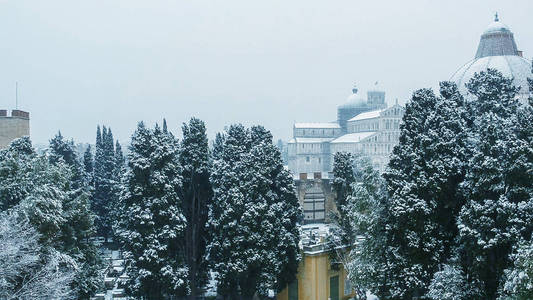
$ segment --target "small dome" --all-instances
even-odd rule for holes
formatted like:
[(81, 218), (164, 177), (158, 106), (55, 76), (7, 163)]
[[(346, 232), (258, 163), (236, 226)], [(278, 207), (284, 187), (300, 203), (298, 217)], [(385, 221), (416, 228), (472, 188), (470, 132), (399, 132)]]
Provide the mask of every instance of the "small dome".
[(367, 101), (364, 97), (359, 94), (358, 93), (358, 89), (354, 88), (351, 95), (347, 97), (346, 103), (343, 104), (338, 107), (341, 108), (347, 108), (362, 107), (366, 106), (367, 102)]
[(484, 32), (483, 34), (487, 34), (499, 32), (509, 32), (510, 30), (508, 26), (503, 23), (499, 21), (498, 15), (496, 13), (494, 22), (491, 23)]

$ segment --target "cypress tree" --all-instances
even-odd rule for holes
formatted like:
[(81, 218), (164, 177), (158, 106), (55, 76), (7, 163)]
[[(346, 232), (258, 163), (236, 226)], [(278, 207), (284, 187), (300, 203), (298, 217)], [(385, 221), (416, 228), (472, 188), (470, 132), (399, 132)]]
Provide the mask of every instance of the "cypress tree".
[(125, 172), (119, 205), (119, 216), (116, 230), (127, 260), (127, 270), (130, 280), (126, 288), (127, 294), (145, 299), (164, 299), (174, 296), (185, 296), (188, 284), (187, 279), (188, 269), (182, 260), (183, 256), (182, 249), (186, 219), (182, 211), (179, 195), (181, 187), (181, 169), (178, 159), (179, 143), (173, 136), (165, 133), (156, 125), (155, 129), (148, 129), (141, 121), (132, 137), (128, 159), (129, 169)]
[(466, 86), (474, 99), (471, 103), (471, 110), (474, 117), (470, 134), (472, 154), (462, 191), (469, 200), (462, 209), (458, 218), (460, 262), (471, 284), (477, 288), (478, 293), (472, 295), (471, 299), (496, 299), (505, 269), (511, 266), (510, 253), (522, 241), (530, 239), (533, 228), (531, 221), (533, 217), (533, 193), (531, 185), (533, 178), (530, 168), (533, 164), (531, 149), (532, 132), (527, 129), (531, 124), (524, 125), (519, 123), (522, 118), (529, 119), (520, 108), (516, 96), (519, 89), (512, 84), (512, 79), (503, 77), (499, 71), (490, 69), (474, 76)]
[(435, 96), (431, 90), (425, 89), (414, 92), (411, 102), (407, 105), (401, 128), (399, 145), (394, 148), (388, 168), (384, 174), (390, 197), (388, 228), (392, 237), (390, 247), (394, 255), (391, 286), (391, 298), (422, 297), (426, 292), (433, 274), (438, 270), (440, 265), (448, 261), (457, 236), (456, 217), (464, 202), (458, 191), (465, 174), (465, 162), (467, 154), (467, 126), (468, 120), (464, 101), (454, 83), (442, 82), (439, 96)]
[(113, 135), (111, 129), (103, 125), (101, 133), (99, 125), (97, 129), (95, 162), (94, 165), (94, 191), (92, 204), (93, 210), (96, 215), (96, 223), (98, 234), (102, 236), (106, 239), (112, 235), (112, 221), (111, 210), (115, 207), (117, 186), (118, 183), (115, 179), (116, 173), (115, 169), (116, 163)]
[(206, 226), (208, 217), (208, 208), (211, 203), (213, 193), (209, 179), (210, 175), (210, 167), (208, 141), (204, 122), (193, 117), (188, 124), (184, 123), (182, 127), (183, 139), (181, 143), (179, 159), (182, 170), (182, 188), (180, 194), (183, 210), (187, 223), (185, 230), (185, 258), (189, 271), (189, 281), (190, 298), (194, 299), (201, 294), (202, 288), (205, 284), (207, 280), (208, 271), (206, 257), (206, 244), (209, 238)]
[(235, 299), (241, 296), (245, 299), (251, 299), (256, 293), (261, 296), (266, 296), (269, 289), (279, 291), (294, 279), (300, 256), (298, 246), (299, 239), (298, 224), (302, 219), (301, 211), (296, 197), (294, 184), (291, 176), (283, 167), (280, 151), (273, 143), (271, 133), (259, 126), (246, 129), (240, 124), (231, 126), (224, 136), (222, 148), (217, 151), (211, 178), (214, 190), (214, 197), (210, 210), (209, 226), (212, 236), (208, 251), (213, 270), (217, 272), (219, 294)]
[(336, 203), (337, 213), (334, 213), (332, 217), (341, 230), (342, 243), (352, 244), (355, 237), (347, 215), (345, 209), (347, 199), (352, 193), (352, 186), (355, 182), (355, 176), (353, 164), (353, 157), (351, 153), (337, 152), (334, 157), (333, 175), (334, 173), (333, 187), (336, 193), (335, 201)]

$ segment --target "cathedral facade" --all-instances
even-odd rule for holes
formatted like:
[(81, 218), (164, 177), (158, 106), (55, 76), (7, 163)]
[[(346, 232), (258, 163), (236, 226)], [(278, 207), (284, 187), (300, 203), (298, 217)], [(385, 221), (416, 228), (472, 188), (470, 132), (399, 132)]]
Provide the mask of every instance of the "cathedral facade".
[(288, 144), (288, 168), (295, 175), (313, 173), (313, 177), (329, 178), (333, 168), (333, 158), (336, 152), (346, 152), (365, 155), (370, 158), (377, 169), (383, 170), (388, 161), (388, 157), (394, 146), (398, 143), (399, 131), (399, 124), (403, 115), (404, 108), (397, 104), (387, 108), (384, 91), (376, 90), (368, 91), (366, 99), (358, 94), (358, 90), (354, 88), (346, 103), (338, 106), (337, 111), (337, 121), (326, 123), (295, 123), (293, 127), (293, 137)]

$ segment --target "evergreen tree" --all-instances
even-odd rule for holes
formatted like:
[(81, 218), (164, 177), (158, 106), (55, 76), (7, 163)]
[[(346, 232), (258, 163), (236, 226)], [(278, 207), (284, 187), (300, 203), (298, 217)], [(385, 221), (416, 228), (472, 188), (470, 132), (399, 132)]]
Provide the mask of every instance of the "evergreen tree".
[(295, 187), (290, 174), (283, 169), (280, 152), (273, 143), (271, 133), (259, 126), (246, 129), (241, 125), (232, 125), (224, 135), (222, 149), (217, 149), (211, 178), (214, 190), (214, 198), (210, 209), (209, 226), (213, 236), (207, 250), (214, 270), (217, 274), (219, 294), (235, 299), (239, 294), (245, 299), (251, 299), (255, 294), (266, 296), (269, 289), (280, 290), (293, 280), (297, 269), (299, 257), (298, 243), (299, 239), (298, 224), (302, 217), (302, 213), (294, 191)]
[(68, 165), (72, 170), (74, 174), (74, 180), (75, 188), (82, 188), (84, 184), (83, 168), (78, 158), (77, 152), (75, 151), (74, 142), (73, 140), (69, 141), (65, 140), (59, 131), (57, 135), (52, 139), (50, 141), (50, 148), (49, 159), (52, 164), (56, 164), (61, 161)]
[(212, 158), (212, 160), (220, 159), (222, 155), (224, 147), (225, 137), (223, 133), (217, 133), (215, 137), (215, 139), (213, 143)]
[(387, 210), (388, 200), (385, 182), (377, 170), (373, 168), (369, 158), (362, 156), (349, 156), (345, 155), (344, 158), (351, 158), (349, 165), (352, 166), (353, 175), (345, 174), (345, 177), (353, 177), (350, 192), (343, 205), (343, 209), (349, 222), (350, 232), (355, 232), (358, 238), (349, 254), (349, 260), (344, 266), (348, 273), (348, 277), (360, 298), (364, 299), (368, 290), (382, 299), (387, 299), (391, 293), (390, 277), (391, 271), (389, 261), (393, 254), (388, 246), (390, 242), (386, 224), (388, 220)]
[[(115, 160), (114, 167), (114, 172), (113, 176), (114, 180), (118, 183), (120, 182), (120, 178), (125, 166), (125, 158), (123, 153), (122, 148), (118, 140), (117, 139), (115, 146), (115, 151), (114, 162)], [(115, 185), (118, 186), (118, 184)]]
[(87, 182), (92, 183), (92, 178), (94, 170), (94, 162), (91, 145), (89, 145), (84, 153), (83, 160), (83, 164), (85, 173), (88, 178)]
[(512, 254), (511, 258), (513, 262), (513, 265), (505, 271), (504, 282), (501, 292), (501, 297), (497, 299), (508, 300), (522, 300), (533, 299), (533, 241), (519, 243), (515, 253)]
[(116, 179), (116, 155), (114, 147), (114, 141), (111, 129), (103, 126), (100, 134), (100, 128), (98, 125), (97, 129), (96, 146), (96, 150), (94, 162), (94, 191), (92, 203), (93, 210), (96, 215), (96, 225), (98, 234), (102, 236), (106, 239), (112, 235), (112, 211), (116, 204), (118, 197), (116, 193), (119, 184)]
[(396, 252), (395, 271), (391, 271), (392, 281), (392, 289), (391, 298), (420, 297), (424, 295), (433, 275), (449, 258), (457, 236), (456, 217), (465, 200), (458, 194), (459, 186), (464, 177), (467, 151), (467, 126), (468, 120), (464, 101), (455, 84), (444, 82), (441, 85), (441, 97), (435, 96), (431, 90), (424, 89), (414, 92), (411, 102), (407, 105), (401, 128), (399, 145), (394, 148), (388, 168), (384, 175), (390, 195), (389, 224), (391, 239), (390, 247)]
[(121, 193), (119, 214), (116, 230), (127, 260), (127, 273), (130, 279), (127, 288), (128, 294), (146, 299), (162, 299), (178, 295), (185, 295), (187, 291), (188, 269), (182, 260), (183, 255), (181, 251), (186, 227), (186, 219), (182, 211), (179, 195), (181, 187), (181, 169), (178, 159), (179, 148), (178, 142), (172, 135), (164, 133), (157, 125), (154, 129), (148, 129), (141, 121), (132, 137), (128, 159), (128, 169), (123, 178), (123, 185)]
[(460, 236), (460, 252), (461, 264), (470, 281), (478, 281), (480, 293), (471, 298), (476, 299), (496, 299), (504, 271), (511, 265), (510, 256), (513, 246), (524, 240), (529, 240), (533, 229), (531, 222), (533, 215), (532, 187), (533, 175), (530, 168), (533, 164), (531, 142), (533, 133), (526, 128), (531, 128), (531, 124), (523, 125), (518, 120), (529, 119), (526, 115), (527, 111), (518, 109), (519, 102), (516, 97), (518, 90), (512, 83), (512, 79), (503, 77), (501, 73), (495, 70), (490, 69), (474, 76), (466, 86), (474, 98), (471, 109), (474, 117), (470, 136), (472, 152), (463, 188), (468, 201), (459, 214), (458, 225)]
[[(0, 192), (12, 195), (4, 208), (18, 211), (27, 218), (40, 234), (40, 242), (43, 248), (43, 257), (54, 258), (48, 254), (58, 253), (65, 261), (66, 267), (75, 273), (75, 277), (72, 282), (72, 287), (79, 299), (87, 299), (100, 286), (101, 278), (99, 273), (100, 261), (96, 248), (89, 240), (93, 233), (93, 216), (89, 209), (88, 194), (85, 186), (80, 186), (75, 175), (79, 166), (79, 162), (73, 166), (67, 164), (53, 147), (50, 157), (39, 156), (32, 150), (30, 139), (22, 138), (11, 144), (9, 148), (0, 154), (0, 167), (3, 171), (0, 175)], [(57, 149), (67, 149), (61, 139), (55, 139)], [(47, 264), (47, 260), (43, 258), (42, 263)], [(67, 155), (72, 153), (66, 150)]]
[(352, 184), (355, 183), (355, 176), (353, 164), (354, 163), (352, 154), (343, 152), (337, 152), (334, 156), (334, 161), (333, 172), (334, 176), (333, 185), (336, 195), (335, 200), (337, 212), (332, 215), (334, 222), (337, 223), (341, 231), (341, 236), (343, 244), (353, 244), (355, 236), (350, 225), (350, 221), (344, 209), (346, 205), (347, 198), (352, 195)]
[(194, 299), (201, 294), (202, 288), (205, 284), (207, 280), (208, 271), (206, 257), (206, 244), (209, 238), (206, 226), (208, 215), (208, 208), (211, 203), (213, 193), (209, 179), (210, 175), (210, 167), (208, 141), (204, 122), (193, 117), (188, 124), (183, 124), (182, 128), (183, 134), (183, 139), (181, 143), (179, 159), (181, 167), (182, 188), (180, 191), (180, 196), (184, 215), (187, 221), (185, 230), (184, 259), (188, 267), (190, 298)]

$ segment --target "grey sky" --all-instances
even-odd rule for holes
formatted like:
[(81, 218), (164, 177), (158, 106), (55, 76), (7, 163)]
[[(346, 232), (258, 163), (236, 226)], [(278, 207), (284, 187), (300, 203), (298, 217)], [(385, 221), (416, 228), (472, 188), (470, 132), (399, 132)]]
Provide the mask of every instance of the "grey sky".
[(532, 21), (533, 1), (310, 1), (269, 0), (265, 1), (211, 1), (189, 0), (178, 1), (96, 0), (88, 1), (0, 0), (0, 108), (14, 108), (15, 81), (19, 82), (19, 107), (31, 113), (31, 136), (36, 143), (44, 143), (58, 130), (80, 142), (94, 142), (96, 124), (105, 124), (112, 127), (115, 137), (127, 141), (139, 120), (153, 123), (165, 117), (173, 132), (193, 115), (206, 121), (210, 137), (230, 123), (261, 124), (271, 130), (276, 138), (289, 139), (294, 121), (332, 121), (336, 119), (336, 106), (344, 102), (355, 81), (364, 94), (377, 80), (387, 93), (387, 102), (392, 103), (396, 97), (403, 104), (415, 89), (435, 86), (441, 80), (447, 80), (463, 64), (474, 56), (480, 34), (492, 20), (495, 10), (514, 33), (519, 48), (527, 58), (533, 56)]

